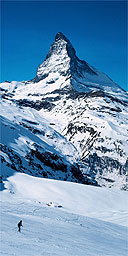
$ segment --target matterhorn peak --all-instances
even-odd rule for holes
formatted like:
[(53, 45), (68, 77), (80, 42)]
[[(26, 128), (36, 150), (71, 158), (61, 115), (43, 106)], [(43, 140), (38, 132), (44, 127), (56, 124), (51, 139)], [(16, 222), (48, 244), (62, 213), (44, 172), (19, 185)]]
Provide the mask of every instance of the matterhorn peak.
[(58, 32), (55, 37), (55, 41), (62, 40), (66, 41), (64, 42), (69, 42), (69, 41), (66, 37), (62, 32)]
[(87, 72), (91, 74), (92, 75), (96, 75), (95, 71), (84, 61), (78, 60), (80, 59), (76, 56), (76, 52), (70, 41), (67, 38), (62, 32), (58, 32), (55, 37), (55, 41), (53, 43), (50, 47), (48, 54), (47, 54), (45, 59), (42, 64), (40, 64), (37, 70), (37, 75), (34, 81), (39, 81), (45, 78), (52, 72), (54, 73), (57, 72), (61, 75), (67, 76), (68, 75), (74, 76), (76, 73), (79, 77), (83, 77), (85, 72)]
[(87, 92), (101, 90), (111, 94), (114, 90), (117, 94), (117, 90), (122, 92), (122, 89), (115, 83), (105, 74), (101, 72), (94, 68), (85, 61), (81, 60), (77, 57), (76, 52), (74, 48), (69, 40), (62, 32), (58, 32), (55, 37), (54, 41), (51, 45), (48, 53), (44, 61), (38, 66), (36, 77), (32, 81), (35, 83), (43, 80), (43, 83), (47, 84), (51, 83), (52, 78), (52, 88), (55, 81), (59, 80), (62, 81), (66, 81), (64, 87), (69, 89), (69, 91), (73, 89), (78, 92)]
[(63, 33), (59, 32), (58, 32), (55, 37), (55, 40), (53, 44), (52, 44), (46, 57), (47, 60), (49, 58), (53, 55), (66, 55), (71, 58), (71, 59), (76, 57), (76, 53), (74, 48), (73, 47), (71, 43)]

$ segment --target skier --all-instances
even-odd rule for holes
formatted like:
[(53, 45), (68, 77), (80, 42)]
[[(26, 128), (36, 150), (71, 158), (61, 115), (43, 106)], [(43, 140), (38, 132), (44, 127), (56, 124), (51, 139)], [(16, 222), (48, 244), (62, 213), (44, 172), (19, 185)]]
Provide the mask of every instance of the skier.
[(18, 230), (20, 233), (21, 229), (21, 225), (23, 228), (22, 221), (21, 219), (20, 222), (18, 224)]

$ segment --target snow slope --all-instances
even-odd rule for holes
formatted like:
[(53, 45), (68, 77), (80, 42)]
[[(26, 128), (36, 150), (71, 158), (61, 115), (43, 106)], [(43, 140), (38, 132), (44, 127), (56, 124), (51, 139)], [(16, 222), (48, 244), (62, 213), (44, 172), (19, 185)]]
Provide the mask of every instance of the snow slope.
[[(84, 181), (84, 177), (82, 176), (80, 171), (74, 162), (78, 155), (77, 151), (73, 145), (69, 142), (61, 135), (48, 126), (44, 118), (39, 124), (35, 122), (30, 119), (24, 119), (19, 113), (17, 122), (21, 123), (22, 120), (24, 125), (20, 125), (13, 122), (2, 116), (0, 116), (1, 130), (1, 142), (0, 146), (1, 150), (0, 152), (1, 162), (1, 168), (0, 172), (1, 180), (4, 180), (16, 171), (25, 173), (39, 177), (44, 177), (65, 180), (80, 182), (80, 179)], [(17, 109), (15, 108), (10, 108), (15, 110), (15, 114)], [(15, 117), (11, 114), (12, 119)], [(28, 110), (28, 115), (26, 118), (30, 115)], [(33, 127), (33, 123), (37, 127)], [(38, 121), (38, 116), (37, 119), (34, 121)]]
[[(51, 255), (61, 256), (59, 255), (68, 256), (82, 256), (86, 255), (91, 256), (127, 256), (127, 218), (128, 206), (126, 203), (127, 192), (123, 191), (101, 188), (66, 182), (32, 177), (28, 175), (18, 173), (9, 178), (5, 183), (6, 190), (1, 193), (1, 208), (2, 212), (1, 217), (1, 255), (17, 255), (24, 256), (29, 255), (33, 256), (38, 255), (53, 256)], [(23, 226), (21, 234), (17, 232), (17, 223), (21, 218), (23, 221)], [(46, 205), (51, 202), (53, 202), (51, 206)]]

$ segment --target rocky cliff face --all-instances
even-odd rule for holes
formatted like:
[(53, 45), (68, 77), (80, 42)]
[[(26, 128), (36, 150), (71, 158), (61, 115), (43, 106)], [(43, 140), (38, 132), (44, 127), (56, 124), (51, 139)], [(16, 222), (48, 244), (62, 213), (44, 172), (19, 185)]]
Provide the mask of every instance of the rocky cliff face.
[(56, 36), (55, 38), (55, 42), (51, 45), (49, 52), (46, 57), (46, 58), (42, 64), (38, 67), (36, 79), (33, 81), (41, 80), (45, 77), (48, 77), (50, 73), (54, 72), (53, 73), (57, 72), (60, 74), (58, 75), (66, 76), (67, 79), (73, 76), (73, 78), (76, 74), (78, 77), (84, 77), (84, 72), (86, 72), (92, 75), (97, 75), (89, 66), (85, 61), (81, 61), (76, 55), (76, 54), (75, 50), (70, 42), (63, 34), (59, 32)]
[[(71, 43), (60, 31), (56, 36), (44, 61), (38, 66), (36, 77), (31, 80), (19, 83), (19, 82), (1, 83), (1, 91), (3, 111), (3, 116), (33, 133), (43, 141), (47, 140), (47, 144), (57, 149), (57, 153), (65, 158), (70, 155), (68, 161), (79, 169), (76, 181), (85, 183), (98, 184), (101, 186), (114, 187), (127, 189), (128, 153), (128, 100), (127, 93), (111, 80), (108, 76), (92, 67), (87, 62), (79, 60)], [(47, 123), (47, 127), (43, 133), (42, 118)], [(37, 156), (34, 152), (34, 157), (41, 161), (39, 152)], [(24, 118), (28, 120), (29, 124), (24, 121)], [(15, 108), (15, 113), (10, 110)], [(60, 179), (67, 179), (67, 176), (64, 177)], [(54, 178), (59, 177), (53, 174)]]

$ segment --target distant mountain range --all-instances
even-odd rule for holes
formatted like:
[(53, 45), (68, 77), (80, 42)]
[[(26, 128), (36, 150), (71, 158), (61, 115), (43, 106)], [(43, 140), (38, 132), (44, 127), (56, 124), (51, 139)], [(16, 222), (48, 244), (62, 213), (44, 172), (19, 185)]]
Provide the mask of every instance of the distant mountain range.
[(108, 76), (92, 67), (85, 61), (79, 59), (76, 55), (75, 50), (69, 40), (60, 32), (55, 35), (55, 40), (50, 49), (44, 61), (39, 66), (37, 70), (36, 77), (28, 81), (17, 82), (15, 81), (1, 83), (0, 87), (1, 97), (1, 163), (1, 182), (16, 171), (25, 173), (39, 177), (46, 177), (61, 180), (71, 181), (100, 186), (113, 187), (128, 190), (127, 180), (128, 166), (128, 94)]

